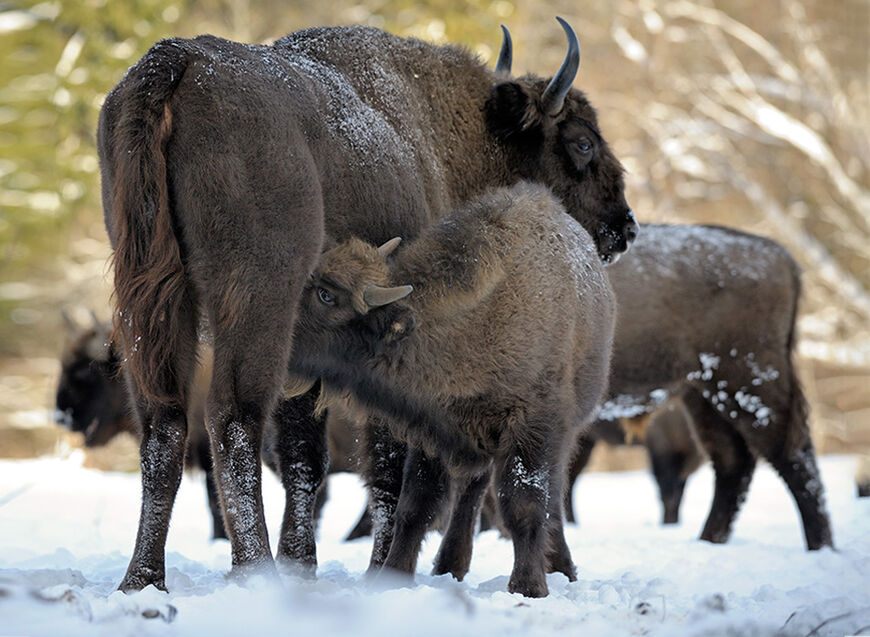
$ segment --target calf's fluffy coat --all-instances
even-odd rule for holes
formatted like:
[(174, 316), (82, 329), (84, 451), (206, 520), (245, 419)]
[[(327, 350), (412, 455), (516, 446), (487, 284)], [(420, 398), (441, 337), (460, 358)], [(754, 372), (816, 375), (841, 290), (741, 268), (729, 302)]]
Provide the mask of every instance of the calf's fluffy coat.
[[(515, 544), (515, 562), (508, 589), (529, 596), (546, 596), (546, 570), (558, 570), (573, 578), (575, 570), (563, 535), (561, 494), (567, 452), (577, 424), (587, 421), (605, 390), (616, 304), (591, 238), (544, 187), (522, 183), (512, 188), (493, 190), (426, 231), (387, 262), (387, 244), (379, 249), (353, 238), (326, 252), (302, 294), (290, 368), (291, 373), (323, 378), (325, 386), (349, 391), (361, 404), (390, 416), (394, 435), (409, 444), (412, 454), (442, 462), (454, 478), (485, 481), (492, 464), (499, 489), (499, 508)], [(412, 573), (423, 534), (402, 524), (401, 501), (394, 538), (385, 566)], [(446, 494), (437, 484), (423, 499), (428, 506)]]

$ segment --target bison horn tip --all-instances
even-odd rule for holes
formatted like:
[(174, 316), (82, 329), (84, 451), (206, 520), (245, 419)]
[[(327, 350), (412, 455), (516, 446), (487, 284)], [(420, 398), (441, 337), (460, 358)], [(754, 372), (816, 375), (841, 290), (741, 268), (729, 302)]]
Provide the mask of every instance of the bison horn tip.
[(495, 68), (495, 73), (500, 75), (509, 76), (511, 72), (512, 60), (512, 41), (509, 30), (502, 23), (501, 27), (503, 34), (503, 38), (501, 47)]
[(560, 17), (556, 17), (565, 32), (568, 42), (568, 50), (561, 66), (545, 90), (541, 98), (545, 113), (552, 116), (558, 114), (562, 109), (566, 95), (570, 90), (579, 68), (580, 52), (577, 36), (569, 24)]

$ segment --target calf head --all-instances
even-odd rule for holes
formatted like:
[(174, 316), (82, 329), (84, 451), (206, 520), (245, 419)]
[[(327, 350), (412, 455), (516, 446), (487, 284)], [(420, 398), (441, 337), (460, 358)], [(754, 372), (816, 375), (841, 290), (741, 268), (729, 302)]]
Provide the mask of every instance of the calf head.
[[(531, 75), (500, 82), (493, 87), (485, 106), (488, 129), (509, 148), (514, 158), (514, 167), (524, 179), (547, 184), (562, 201), (568, 212), (590, 232), (596, 242), (599, 254), (605, 263), (613, 262), (626, 250), (637, 235), (638, 227), (624, 194), (623, 168), (600, 133), (596, 112), (582, 92), (571, 87), (579, 66), (579, 45), (572, 28), (557, 17), (568, 37), (568, 53), (558, 72), (550, 81)], [(510, 72), (509, 36), (506, 35), (496, 72), (502, 77)]]
[(67, 343), (61, 358), (61, 372), (56, 394), (55, 412), (57, 423), (73, 431), (85, 434), (85, 445), (90, 447), (104, 445), (120, 432), (130, 430), (131, 426), (127, 408), (125, 388), (119, 372), (120, 359), (114, 347), (109, 342), (109, 327), (94, 319), (94, 325), (86, 327), (77, 327), (65, 316), (68, 332)]
[(293, 359), (290, 367), (298, 372), (319, 375), (329, 371), (324, 366), (336, 365), (340, 367), (353, 361), (374, 359), (385, 353), (386, 349), (404, 338), (413, 328), (413, 318), (408, 308), (394, 303), (408, 295), (413, 289), (411, 285), (390, 286), (387, 257), (398, 245), (400, 240), (395, 238), (377, 248), (356, 238), (351, 238), (324, 253), (303, 292), (294, 335)]

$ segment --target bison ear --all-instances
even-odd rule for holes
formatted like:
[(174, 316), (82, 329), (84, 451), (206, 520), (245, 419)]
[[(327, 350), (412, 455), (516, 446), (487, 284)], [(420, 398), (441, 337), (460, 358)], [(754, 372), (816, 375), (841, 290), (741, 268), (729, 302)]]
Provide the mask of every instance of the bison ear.
[(371, 328), (375, 338), (374, 351), (376, 355), (388, 354), (416, 328), (416, 320), (412, 311), (407, 307), (397, 304), (391, 304), (372, 311), (368, 316)]
[(497, 84), (493, 87), (485, 105), (486, 119), (489, 130), (499, 138), (507, 140), (518, 137), (540, 126), (543, 120), (536, 101), (523, 86), (516, 82), (508, 81)]

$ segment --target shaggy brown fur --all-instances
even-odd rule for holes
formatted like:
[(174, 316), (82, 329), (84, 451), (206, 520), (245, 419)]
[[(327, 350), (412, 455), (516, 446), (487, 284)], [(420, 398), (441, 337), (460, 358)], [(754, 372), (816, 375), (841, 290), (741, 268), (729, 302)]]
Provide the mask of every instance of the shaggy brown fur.
[[(470, 484), (473, 491), (485, 485), (492, 461), (499, 490), (499, 506), (515, 545), (515, 566), (507, 589), (534, 597), (546, 595), (546, 568), (576, 577), (562, 530), (561, 496), (567, 449), (578, 424), (586, 421), (605, 388), (614, 313), (612, 294), (590, 238), (544, 187), (523, 184), (491, 192), (429, 229), (399, 251), (390, 264), (370, 245), (353, 238), (325, 253), (302, 297), (290, 370), (295, 373), (322, 377), (327, 385), (350, 390), (358, 401), (395, 419), (392, 433), (411, 447), (409, 464), (427, 477), (412, 484), (406, 482), (396, 512), (396, 529), (385, 567), (413, 574), (423, 532), (447, 493), (443, 464), (451, 475)], [(412, 282), (415, 291), (405, 300), (374, 309), (363, 300), (372, 285), (387, 286)], [(456, 564), (458, 578), (464, 575), (468, 564)], [(430, 490), (408, 493), (407, 486)]]
[[(142, 426), (143, 505), (135, 551), (121, 587), (126, 590), (163, 584), (165, 538), (180, 474), (187, 425), (184, 414), (195, 366), (197, 326), (203, 313), (215, 338), (215, 363), (208, 404), (208, 425), (237, 573), (261, 566), (274, 573), (262, 508), (259, 453), (264, 421), (271, 412), (284, 374), (299, 295), (325, 241), (357, 236), (377, 244), (395, 235), (411, 237), (459, 203), (489, 187), (530, 179), (548, 184), (595, 239), (600, 256), (607, 261), (625, 250), (637, 231), (624, 195), (622, 169), (599, 133), (596, 114), (582, 93), (571, 89), (559, 114), (542, 113), (540, 96), (547, 81), (531, 76), (510, 80), (492, 73), (463, 49), (398, 38), (372, 28), (352, 27), (301, 31), (268, 46), (239, 44), (211, 36), (159, 41), (108, 95), (101, 112), (98, 139), (105, 221), (115, 253), (116, 325), (123, 344), (133, 408)], [(285, 559), (314, 563), (314, 554), (280, 554)], [(281, 547), (311, 545), (296, 540), (281, 543)], [(275, 413), (296, 413), (288, 406)]]

